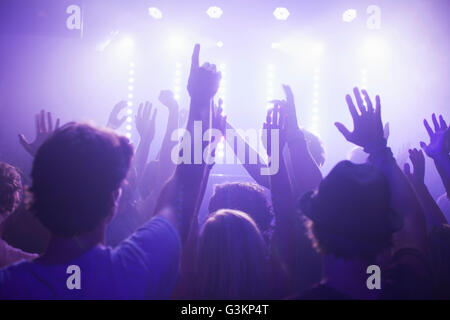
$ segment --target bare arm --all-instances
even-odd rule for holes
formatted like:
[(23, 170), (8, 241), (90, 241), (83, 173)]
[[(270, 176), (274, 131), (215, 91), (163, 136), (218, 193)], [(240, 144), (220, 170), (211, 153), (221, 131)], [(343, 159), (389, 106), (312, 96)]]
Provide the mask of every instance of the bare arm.
[(432, 120), (434, 127), (434, 132), (426, 120), (423, 121), (430, 138), (430, 142), (428, 145), (424, 142), (419, 143), (428, 156), (433, 159), (437, 170), (445, 187), (447, 193), (447, 197), (450, 197), (450, 154), (449, 156), (450, 148), (450, 129), (441, 114), (438, 121), (435, 114), (432, 115)]
[(362, 90), (367, 107), (365, 106), (358, 88), (354, 88), (359, 114), (350, 95), (347, 95), (346, 100), (353, 119), (354, 129), (351, 133), (342, 123), (335, 123), (336, 126), (348, 141), (362, 147), (369, 155), (369, 161), (383, 172), (387, 178), (390, 186), (391, 202), (391, 206), (398, 213), (404, 217), (404, 225), (402, 229), (395, 234), (396, 238), (394, 245), (395, 249), (399, 249), (405, 247), (414, 247), (426, 253), (426, 233), (424, 213), (411, 186), (403, 173), (396, 163), (391, 151), (387, 146), (387, 141), (383, 136), (383, 127), (381, 117), (381, 105), (379, 96), (376, 97), (376, 106), (374, 110), (372, 102), (366, 91)]
[[(176, 167), (174, 175), (169, 180), (163, 188), (156, 207), (155, 214), (162, 214), (172, 221), (174, 225), (178, 228), (183, 243), (186, 242), (195, 212), (196, 205), (200, 194), (206, 166), (204, 161), (199, 164), (194, 164), (194, 144), (190, 143), (191, 150), (183, 150), (180, 152), (186, 152), (190, 151), (190, 163), (181, 163)], [(220, 78), (220, 73), (216, 71), (215, 65), (206, 64), (200, 68), (199, 63), (199, 53), (200, 47), (196, 44), (192, 58), (191, 71), (188, 84), (188, 89), (191, 99), (188, 122), (187, 121), (186, 133), (183, 139), (191, 139), (194, 135), (194, 122), (198, 121), (202, 123), (204, 128), (209, 128), (210, 107), (211, 101), (218, 89)]]
[(320, 170), (310, 153), (303, 132), (300, 130), (297, 119), (296, 108), (293, 94), (291, 88), (287, 85), (283, 85), (284, 93), (285, 91), (286, 100), (280, 101), (287, 113), (287, 144), (291, 161), (293, 176), (290, 177), (294, 192), (295, 197), (298, 198), (302, 196), (305, 192), (316, 189), (319, 185), (322, 179), (322, 175)]
[(409, 152), (409, 156), (412, 163), (414, 171), (412, 173), (408, 163), (405, 164), (404, 169), (405, 174), (415, 191), (419, 201), (424, 211), (428, 229), (448, 223), (444, 215), (430, 193), (424, 181), (425, 171), (425, 160), (423, 152), (416, 149), (411, 149)]

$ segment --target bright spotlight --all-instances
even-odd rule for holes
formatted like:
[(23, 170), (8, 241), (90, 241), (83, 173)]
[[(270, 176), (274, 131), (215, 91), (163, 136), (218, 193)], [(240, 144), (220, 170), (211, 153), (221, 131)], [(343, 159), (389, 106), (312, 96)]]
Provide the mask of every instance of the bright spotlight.
[(389, 50), (387, 44), (380, 38), (370, 38), (365, 41), (361, 50), (362, 55), (365, 60), (374, 61), (378, 61), (383, 60), (388, 57)]
[(279, 49), (281, 47), (281, 43), (277, 42), (275, 42), (271, 44), (271, 48), (274, 49)]
[(161, 10), (155, 7), (150, 7), (148, 10), (149, 15), (155, 19), (162, 19), (162, 14)]
[(179, 51), (185, 48), (185, 44), (184, 40), (181, 36), (175, 35), (173, 35), (169, 37), (169, 45), (171, 50), (174, 51)]
[(290, 13), (287, 8), (283, 7), (278, 7), (274, 10), (273, 14), (277, 20), (287, 20), (288, 16), (289, 18)]
[(223, 43), (222, 41), (219, 41), (216, 43), (217, 47), (222, 48), (224, 44)]
[(213, 19), (218, 19), (222, 16), (223, 12), (221, 8), (216, 6), (210, 6), (206, 12), (209, 17)]
[(120, 42), (120, 46), (126, 48), (130, 48), (134, 46), (134, 40), (129, 37), (124, 37)]
[(356, 19), (357, 15), (357, 11), (354, 9), (348, 9), (343, 13), (342, 18), (343, 22), (351, 22)]

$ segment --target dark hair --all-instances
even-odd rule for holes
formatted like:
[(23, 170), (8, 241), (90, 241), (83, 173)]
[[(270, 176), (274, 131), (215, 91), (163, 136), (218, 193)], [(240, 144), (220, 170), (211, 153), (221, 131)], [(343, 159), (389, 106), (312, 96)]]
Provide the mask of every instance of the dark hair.
[(348, 161), (342, 161), (333, 168), (327, 177), (323, 179), (316, 194), (308, 193), (303, 196), (300, 206), (304, 214), (311, 220), (307, 222), (307, 227), (314, 246), (320, 253), (329, 254), (346, 259), (361, 258), (373, 258), (384, 250), (392, 247), (392, 233), (401, 227), (396, 214), (390, 206), (390, 191), (387, 179), (379, 170), (370, 164), (354, 164)]
[(127, 138), (120, 136), (109, 130), (96, 128), (88, 124), (76, 123), (70, 123), (55, 131), (42, 145), (39, 149), (34, 160), (32, 172), (32, 186), (30, 190), (33, 196), (31, 204), (31, 209), (37, 217), (52, 233), (67, 237), (72, 237), (95, 229), (101, 221), (113, 212), (115, 205), (115, 193), (120, 187), (127, 174), (133, 153), (133, 149), (130, 145)]
[(0, 214), (9, 213), (13, 212), (17, 201), (19, 200), (22, 193), (22, 182), (20, 174), (16, 168), (4, 162), (0, 162)]
[(232, 183), (226, 183), (215, 186), (214, 193), (210, 200), (208, 208), (210, 214), (220, 209), (230, 209), (243, 211), (249, 215), (255, 222), (261, 231), (265, 233), (269, 231), (273, 215), (271, 208), (263, 189), (259, 186), (253, 183), (241, 182), (236, 182)]

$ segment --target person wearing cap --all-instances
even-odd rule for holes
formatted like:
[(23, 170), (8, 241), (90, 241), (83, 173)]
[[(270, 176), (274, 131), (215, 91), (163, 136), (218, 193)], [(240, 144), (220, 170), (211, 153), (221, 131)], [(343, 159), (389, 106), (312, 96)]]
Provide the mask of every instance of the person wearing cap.
[[(322, 254), (322, 281), (318, 284), (294, 298), (301, 299), (412, 299), (429, 297), (431, 289), (431, 278), (427, 256), (425, 221), (423, 211), (411, 187), (396, 162), (383, 134), (380, 99), (377, 95), (375, 109), (366, 91), (362, 91), (364, 97), (365, 105), (359, 89), (355, 88), (354, 92), (357, 104), (358, 112), (349, 94), (346, 99), (354, 124), (353, 133), (340, 123), (335, 125), (347, 140), (363, 148), (369, 154), (368, 163), (356, 164), (346, 161), (339, 162), (322, 181), (317, 191), (305, 194), (300, 201), (299, 207), (306, 218), (310, 237), (316, 250)], [(368, 284), (374, 268), (379, 271), (380, 283), (374, 287)]]

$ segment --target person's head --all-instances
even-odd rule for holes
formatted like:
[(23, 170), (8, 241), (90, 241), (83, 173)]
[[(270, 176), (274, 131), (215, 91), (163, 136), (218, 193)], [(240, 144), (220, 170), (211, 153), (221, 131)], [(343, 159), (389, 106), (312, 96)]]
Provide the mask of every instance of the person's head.
[(347, 160), (351, 161), (352, 163), (361, 164), (366, 163), (368, 159), (369, 155), (361, 147), (357, 146), (358, 147), (355, 147), (349, 152), (347, 156)]
[(256, 223), (256, 224), (263, 233), (268, 232), (272, 221), (273, 215), (269, 202), (262, 188), (256, 184), (244, 182), (235, 182), (233, 183), (226, 183), (215, 186), (214, 193), (210, 200), (208, 209), (210, 214), (221, 209), (230, 209), (243, 211), (249, 215)]
[(55, 131), (40, 147), (34, 159), (32, 171), (32, 185), (30, 189), (32, 196), (30, 208), (41, 222), (45, 226), (55, 235), (66, 237), (72, 237), (84, 234), (93, 230), (109, 221), (113, 214), (120, 194), (120, 187), (127, 174), (133, 154), (133, 150), (127, 138), (119, 136), (110, 130), (96, 128), (88, 124), (70, 123)]
[(386, 177), (376, 168), (370, 164), (354, 164), (348, 161), (342, 161), (334, 167), (330, 173), (322, 180), (317, 193), (308, 193), (301, 199), (300, 208), (309, 219), (308, 224), (309, 233), (315, 247), (320, 253), (348, 260), (354, 260), (373, 259), (380, 253), (392, 245), (392, 234), (402, 226), (402, 221), (390, 206), (390, 200), (389, 185)]
[(15, 211), (20, 203), (23, 189), (21, 177), (17, 169), (10, 165), (4, 162), (0, 162), (0, 224), (5, 221), (8, 216)]
[(303, 133), (304, 133), (307, 144), (312, 157), (316, 163), (318, 167), (322, 167), (325, 162), (326, 157), (326, 153), (322, 142), (318, 136), (307, 130), (303, 129)]
[(197, 270), (196, 294), (199, 298), (208, 299), (252, 299), (263, 298), (265, 294), (266, 247), (260, 231), (252, 219), (245, 213), (235, 210), (219, 210), (211, 215), (204, 224), (201, 230), (198, 245)]

